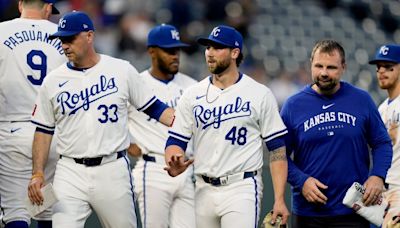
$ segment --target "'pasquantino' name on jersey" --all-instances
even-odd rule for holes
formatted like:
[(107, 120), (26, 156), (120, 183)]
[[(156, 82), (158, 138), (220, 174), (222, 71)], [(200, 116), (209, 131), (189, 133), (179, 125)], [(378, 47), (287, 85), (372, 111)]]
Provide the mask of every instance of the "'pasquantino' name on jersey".
[(303, 123), (304, 125), (304, 132), (308, 131), (310, 129), (323, 123), (332, 122), (336, 121), (349, 124), (353, 126), (356, 126), (356, 117), (350, 114), (342, 112), (325, 112), (314, 116), (310, 118)]
[(17, 32), (7, 38), (3, 43), (7, 47), (12, 50), (20, 44), (30, 41), (37, 41), (44, 42), (53, 46), (58, 50), (61, 55), (64, 54), (64, 50), (62, 48), (62, 44), (60, 40), (58, 39), (54, 39), (50, 40), (49, 38), (49, 34), (41, 31), (35, 30), (22, 30), (24, 31)]
[(110, 95), (118, 91), (118, 87), (116, 86), (114, 76), (108, 80), (104, 75), (101, 75), (99, 83), (93, 85), (89, 88), (86, 88), (78, 93), (71, 93), (68, 91), (64, 91), (58, 94), (57, 101), (60, 105), (62, 110), (62, 114), (65, 114), (67, 109), (70, 110), (69, 115), (75, 114), (79, 109), (83, 108), (85, 111), (89, 109), (91, 103), (95, 101)]
[(196, 127), (199, 127), (199, 123), (203, 124), (203, 130), (212, 125), (215, 129), (219, 128), (222, 122), (232, 119), (237, 118), (251, 116), (250, 101), (243, 101), (241, 97), (237, 97), (234, 103), (223, 106), (218, 106), (211, 109), (206, 109), (201, 105), (197, 105), (193, 107), (193, 112), (196, 122)]

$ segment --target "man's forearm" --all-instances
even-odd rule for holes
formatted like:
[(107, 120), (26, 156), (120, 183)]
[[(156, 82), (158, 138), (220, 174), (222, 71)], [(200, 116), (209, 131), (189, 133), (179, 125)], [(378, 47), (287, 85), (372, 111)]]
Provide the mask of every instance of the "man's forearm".
[(52, 138), (52, 135), (36, 131), (34, 135), (34, 138), (32, 148), (32, 161), (33, 165), (32, 172), (33, 174), (42, 173), (44, 172), (44, 169), (47, 162), (50, 146)]
[(159, 119), (159, 123), (160, 122), (169, 127), (172, 126), (175, 116), (174, 117), (175, 110), (172, 108), (168, 108), (164, 110)]
[(269, 161), (270, 159), (270, 170), (273, 184), (275, 200), (282, 200), (284, 199), (286, 180), (287, 182), (288, 167), (286, 153), (286, 147), (280, 147), (270, 152)]

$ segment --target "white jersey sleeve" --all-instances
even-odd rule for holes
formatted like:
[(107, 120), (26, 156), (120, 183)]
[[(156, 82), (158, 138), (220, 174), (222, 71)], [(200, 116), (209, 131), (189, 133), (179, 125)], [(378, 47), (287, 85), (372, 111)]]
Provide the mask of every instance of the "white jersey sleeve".
[(37, 93), (44, 79), (48, 73), (66, 61), (60, 39), (48, 40), (49, 35), (57, 31), (57, 25), (46, 20), (37, 20), (18, 18), (6, 22), (0, 23), (0, 115), (0, 121), (29, 121)]
[(46, 85), (42, 85), (40, 89), (38, 94), (36, 98), (36, 103), (35, 103), (32, 115), (33, 117), (32, 122), (49, 133), (54, 133), (55, 127), (55, 121), (54, 108), (52, 104), (50, 96), (49, 97), (49, 92)]
[(128, 75), (130, 75), (130, 77), (128, 77), (129, 95), (130, 99), (129, 101), (134, 107), (140, 111), (147, 109), (148, 107), (156, 101), (156, 97), (155, 97), (153, 88), (150, 87), (147, 82), (143, 80), (143, 79), (139, 74), (137, 70), (132, 66), (130, 66)]
[(262, 100), (260, 109), (261, 111), (260, 125), (261, 129), (261, 135), (265, 142), (267, 142), (273, 139), (286, 134), (288, 132), (283, 122), (279, 113), (278, 106), (275, 98), (273, 94), (269, 88), (265, 88), (266, 91)]

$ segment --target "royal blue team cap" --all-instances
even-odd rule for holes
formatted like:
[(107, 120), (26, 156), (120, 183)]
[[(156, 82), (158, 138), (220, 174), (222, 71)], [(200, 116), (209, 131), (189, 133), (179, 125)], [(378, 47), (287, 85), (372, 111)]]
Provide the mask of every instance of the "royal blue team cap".
[(178, 31), (174, 26), (166, 24), (162, 24), (160, 25), (155, 27), (149, 32), (147, 42), (147, 46), (149, 47), (153, 46), (163, 48), (175, 48), (186, 47), (191, 46), (180, 41), (180, 36)]
[(200, 38), (196, 41), (201, 45), (208, 46), (214, 43), (224, 46), (232, 48), (239, 48), (242, 52), (242, 47), (243, 39), (242, 35), (235, 29), (233, 27), (222, 25), (218, 25), (220, 26), (215, 27), (207, 38)]
[(94, 27), (92, 21), (86, 13), (79, 11), (73, 11), (71, 12), (66, 14), (61, 18), (60, 19), (58, 25), (58, 31), (55, 33), (49, 36), (49, 39), (53, 39), (59, 37), (63, 37), (72, 36), (80, 33), (81, 32), (94, 31)]
[(47, 3), (51, 3), (52, 5), (52, 14), (60, 14), (59, 10), (57, 9), (56, 8), (54, 5), (56, 1), (57, 0), (43, 0), (43, 2)]
[(376, 53), (374, 59), (373, 58), (370, 62), (369, 60), (369, 64), (376, 64), (376, 62), (381, 61), (386, 61), (391, 62), (400, 63), (400, 45), (392, 44), (387, 44), (389, 45), (384, 45), (379, 48)]

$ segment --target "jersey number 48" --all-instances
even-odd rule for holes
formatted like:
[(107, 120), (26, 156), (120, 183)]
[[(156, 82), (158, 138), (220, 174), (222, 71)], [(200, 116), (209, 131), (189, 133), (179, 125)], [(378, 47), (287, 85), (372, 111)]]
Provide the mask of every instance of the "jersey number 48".
[(225, 139), (232, 142), (230, 143), (234, 146), (236, 142), (239, 145), (245, 145), (247, 140), (247, 129), (244, 127), (238, 128), (235, 126), (226, 134)]

